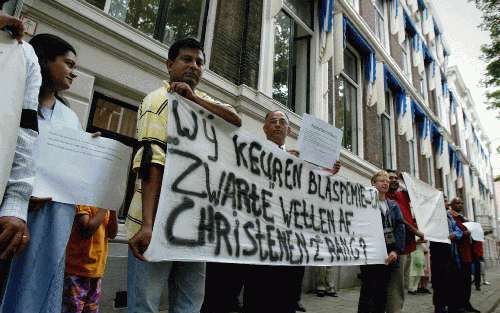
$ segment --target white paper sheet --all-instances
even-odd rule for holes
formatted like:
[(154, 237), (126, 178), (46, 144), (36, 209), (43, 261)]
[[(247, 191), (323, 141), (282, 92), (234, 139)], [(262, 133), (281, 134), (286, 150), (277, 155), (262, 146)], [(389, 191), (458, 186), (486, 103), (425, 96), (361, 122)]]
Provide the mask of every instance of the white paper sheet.
[(425, 239), (436, 242), (450, 243), (449, 237), (449, 232), (443, 194), (442, 192), (434, 188), (428, 184), (412, 176), (407, 173), (403, 173), (403, 177), (411, 202), (412, 209), (416, 219), (419, 230), (424, 233)]
[(91, 138), (91, 134), (68, 128), (55, 126), (40, 134), (38, 138), (35, 151), (36, 175), (33, 196), (40, 197), (51, 197), (53, 201), (65, 203), (88, 205), (114, 210), (118, 210), (122, 205), (125, 194), (131, 154), (131, 148), (117, 141), (101, 137)]
[(0, 203), (1, 203), (10, 174), (14, 156), (18, 135), (24, 95), (26, 77), (25, 62), (24, 55), (21, 46), (5, 32), (0, 30), (0, 115), (1, 119), (0, 126)]
[(343, 131), (334, 127), (326, 122), (313, 116), (308, 114), (304, 114), (303, 119), (298, 138), (298, 143), (300, 154), (300, 158), (319, 166), (327, 168), (332, 168), (334, 164), (340, 157), (340, 152), (343, 134)]
[(474, 222), (466, 222), (462, 224), (471, 232), (471, 236), (473, 240), (478, 241), (484, 242), (484, 232), (480, 223)]

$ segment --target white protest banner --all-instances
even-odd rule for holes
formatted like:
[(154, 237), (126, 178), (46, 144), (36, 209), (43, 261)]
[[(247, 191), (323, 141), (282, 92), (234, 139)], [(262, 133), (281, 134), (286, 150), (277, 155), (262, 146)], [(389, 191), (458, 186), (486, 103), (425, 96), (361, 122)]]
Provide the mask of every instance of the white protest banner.
[(1, 203), (10, 174), (13, 161), (19, 130), (20, 121), (23, 104), (26, 76), (25, 62), (24, 55), (21, 45), (6, 32), (0, 30), (0, 116), (1, 118), (0, 127), (0, 203)]
[(484, 242), (484, 232), (480, 223), (474, 222), (466, 222), (462, 224), (471, 232), (471, 236), (473, 240), (478, 241)]
[(403, 177), (411, 202), (411, 206), (417, 222), (418, 228), (424, 235), (426, 240), (437, 242), (450, 243), (448, 226), (446, 212), (444, 205), (444, 198), (442, 192), (434, 188), (428, 184), (412, 176), (407, 173), (403, 173)]
[(340, 157), (341, 144), (343, 135), (343, 131), (334, 127), (326, 122), (309, 114), (303, 114), (303, 119), (298, 138), (298, 145), (301, 159), (326, 168), (332, 168), (334, 164)]
[(341, 265), (382, 264), (387, 256), (381, 221), (380, 211), (365, 200), (365, 186), (322, 174), (322, 170), (287, 153), (274, 144), (233, 126), (195, 104), (177, 95), (170, 95), (169, 102), (168, 132), (169, 136), (166, 161), (160, 199), (154, 224), (152, 241), (144, 255), (149, 261), (175, 260), (262, 264), (275, 265)]
[(117, 210), (121, 207), (125, 195), (131, 152), (131, 148), (115, 140), (100, 137), (92, 138), (91, 134), (78, 130), (55, 126), (41, 133), (36, 142), (35, 155), (36, 174), (33, 195), (37, 197), (51, 197), (53, 201), (65, 203), (88, 205), (106, 209)]

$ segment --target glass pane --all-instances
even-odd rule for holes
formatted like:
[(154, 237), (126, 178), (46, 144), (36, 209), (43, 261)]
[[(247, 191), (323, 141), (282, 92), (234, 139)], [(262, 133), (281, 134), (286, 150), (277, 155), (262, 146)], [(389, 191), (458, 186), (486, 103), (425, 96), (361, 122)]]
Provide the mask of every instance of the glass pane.
[(409, 153), (410, 173), (414, 176), (416, 176), (415, 156), (414, 151), (415, 149), (413, 140), (409, 141)]
[(383, 159), (384, 167), (387, 168), (392, 168), (391, 144), (390, 123), (390, 118), (388, 118), (384, 113), (381, 117), (382, 124), (383, 154)]
[(312, 24), (313, 20), (312, 19), (312, 1), (310, 0), (285, 0), (285, 5), (295, 14), (307, 25), (311, 28), (313, 28)]
[(375, 5), (376, 9), (380, 12), (379, 13), (383, 14), (383, 10), (384, 6), (383, 4), (383, 0), (377, 0), (375, 1)]
[(390, 106), (391, 100), (390, 93), (388, 92), (386, 92), (385, 97), (385, 113), (390, 114)]
[(156, 21), (158, 14), (160, 0), (110, 0), (110, 8), (108, 13), (112, 16), (149, 35), (153, 35)]
[(92, 122), (92, 126), (125, 136), (135, 138), (136, 134), (137, 112), (131, 109), (126, 108), (116, 103), (111, 102), (100, 97), (96, 102), (96, 106)]
[(289, 107), (289, 95), (291, 91), (289, 83), (289, 70), (291, 61), (290, 59), (292, 28), (292, 19), (282, 11), (275, 17), (275, 28), (274, 61), (273, 95), (273, 98), (285, 105)]
[[(13, 15), (15, 13), (15, 9), (17, 4), (17, 0), (15, 1), (8, 1), (4, 4), (2, 9), (6, 14)], [(2, 0), (1, 2), (3, 2)]]
[(102, 10), (104, 10), (105, 5), (106, 1), (107, 0), (84, 0), (87, 2), (97, 7)]
[(341, 117), (339, 125), (340, 128), (343, 128), (343, 146), (348, 150), (352, 151), (353, 153), (357, 153), (357, 89), (344, 78), (339, 81), (339, 92), (340, 108), (339, 113)]
[(358, 72), (357, 57), (348, 49), (344, 49), (344, 70), (347, 75), (353, 80), (358, 83)]
[(164, 35), (162, 41), (167, 44), (171, 44), (175, 41), (187, 37), (193, 37), (201, 40), (205, 2), (204, 0), (170, 0), (168, 9)]
[(385, 28), (383, 16), (381, 13), (377, 12), (376, 19), (376, 35), (380, 42), (385, 46)]

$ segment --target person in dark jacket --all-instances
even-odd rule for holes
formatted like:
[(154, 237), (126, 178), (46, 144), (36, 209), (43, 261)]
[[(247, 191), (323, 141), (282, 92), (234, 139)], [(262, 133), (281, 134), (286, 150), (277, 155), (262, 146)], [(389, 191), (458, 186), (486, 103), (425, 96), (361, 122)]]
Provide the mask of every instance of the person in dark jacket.
[(385, 171), (379, 171), (372, 177), (371, 182), (378, 192), (379, 206), (388, 256), (384, 264), (374, 264), (361, 266), (361, 273), (362, 283), (358, 306), (358, 313), (384, 313), (386, 308), (388, 285), (391, 275), (399, 265), (398, 257), (403, 251), (405, 247), (405, 227), (403, 218), (398, 204), (394, 201), (386, 198), (386, 194), (389, 188), (389, 174)]

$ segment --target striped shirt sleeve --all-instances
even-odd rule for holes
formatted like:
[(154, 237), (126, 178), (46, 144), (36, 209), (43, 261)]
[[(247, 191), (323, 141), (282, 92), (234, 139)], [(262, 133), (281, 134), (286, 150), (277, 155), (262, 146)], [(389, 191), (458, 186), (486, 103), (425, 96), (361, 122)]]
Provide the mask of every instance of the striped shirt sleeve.
[(16, 149), (10, 175), (2, 201), (0, 205), (0, 216), (11, 216), (26, 220), (29, 201), (32, 192), (35, 173), (32, 151), (33, 146), (38, 134), (38, 129), (36, 115), (38, 104), (38, 99), (39, 91), (42, 81), (39, 64), (33, 49), (28, 43), (24, 42), (23, 45), (26, 61), (26, 80), (22, 119), (18, 134)]

